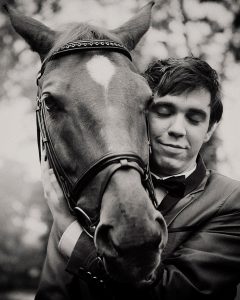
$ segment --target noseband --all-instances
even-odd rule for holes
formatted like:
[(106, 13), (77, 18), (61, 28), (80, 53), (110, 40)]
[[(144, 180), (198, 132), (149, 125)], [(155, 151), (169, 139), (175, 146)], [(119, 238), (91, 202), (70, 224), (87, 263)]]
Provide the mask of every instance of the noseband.
[[(84, 210), (77, 205), (78, 200), (82, 191), (87, 185), (97, 174), (103, 170), (106, 170), (105, 175), (98, 198), (101, 202), (104, 193), (109, 182), (114, 173), (120, 169), (127, 169), (132, 168), (139, 172), (141, 176), (142, 183), (149, 195), (155, 207), (157, 204), (148, 164), (145, 164), (143, 160), (136, 154), (130, 152), (128, 153), (117, 153), (105, 154), (91, 165), (80, 177), (75, 184), (73, 184), (62, 167), (57, 154), (54, 148), (52, 140), (45, 122), (46, 118), (46, 106), (44, 100), (41, 99), (41, 88), (39, 84), (39, 80), (44, 72), (47, 62), (61, 55), (68, 55), (76, 51), (85, 51), (98, 50), (115, 52), (119, 52), (126, 56), (131, 60), (131, 56), (126, 47), (119, 43), (113, 41), (103, 40), (84, 41), (80, 40), (75, 42), (68, 43), (61, 47), (44, 60), (37, 79), (38, 90), (36, 116), (37, 124), (38, 142), (39, 156), (41, 160), (41, 145), (44, 145), (49, 163), (55, 174), (66, 199), (71, 213), (76, 217), (84, 230), (90, 237), (94, 236), (95, 229), (100, 217), (95, 218), (94, 220), (89, 217)], [(147, 119), (146, 117), (148, 141), (149, 139), (149, 132)]]

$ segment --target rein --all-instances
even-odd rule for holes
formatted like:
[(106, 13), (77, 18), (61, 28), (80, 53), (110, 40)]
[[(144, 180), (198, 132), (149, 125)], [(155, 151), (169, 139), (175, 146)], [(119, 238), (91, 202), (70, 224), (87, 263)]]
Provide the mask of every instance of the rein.
[[(76, 51), (89, 51), (96, 50), (118, 52), (126, 56), (131, 60), (131, 55), (125, 46), (119, 43), (112, 41), (104, 40), (82, 41), (69, 42), (55, 51), (43, 61), (41, 69), (37, 78), (37, 84), (38, 88), (36, 113), (38, 146), (40, 161), (41, 159), (41, 145), (45, 146), (47, 158), (48, 158), (50, 166), (54, 171), (60, 186), (67, 201), (70, 211), (78, 220), (84, 231), (92, 238), (94, 237), (95, 229), (99, 221), (99, 217), (92, 219), (88, 216), (84, 210), (77, 205), (77, 203), (82, 191), (86, 186), (97, 174), (103, 170), (106, 170), (106, 174), (104, 178), (98, 198), (101, 204), (102, 197), (113, 174), (120, 169), (125, 169), (132, 168), (139, 172), (144, 187), (148, 193), (154, 206), (156, 207), (157, 203), (150, 173), (149, 164), (145, 164), (143, 160), (136, 154), (130, 152), (128, 153), (108, 153), (104, 155), (92, 164), (80, 177), (75, 184), (73, 184), (62, 167), (61, 163), (55, 150), (46, 123), (46, 106), (44, 100), (41, 99), (41, 88), (39, 84), (39, 81), (44, 72), (47, 63), (51, 60), (61, 55), (68, 55)], [(146, 121), (148, 141), (149, 141), (149, 129), (147, 117), (146, 116)]]

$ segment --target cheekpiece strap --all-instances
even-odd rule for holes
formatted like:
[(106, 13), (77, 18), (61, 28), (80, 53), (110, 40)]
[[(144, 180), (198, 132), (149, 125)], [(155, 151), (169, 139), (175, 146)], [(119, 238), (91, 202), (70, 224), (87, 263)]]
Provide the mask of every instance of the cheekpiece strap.
[(48, 57), (43, 61), (42, 65), (38, 78), (40, 78), (43, 73), (45, 66), (47, 62), (53, 59), (57, 56), (63, 54), (75, 51), (83, 51), (100, 50), (118, 52), (123, 54), (129, 58), (132, 62), (132, 58), (130, 53), (128, 49), (122, 44), (114, 41), (108, 40), (78, 40), (76, 41), (67, 43), (58, 49), (56, 50)]

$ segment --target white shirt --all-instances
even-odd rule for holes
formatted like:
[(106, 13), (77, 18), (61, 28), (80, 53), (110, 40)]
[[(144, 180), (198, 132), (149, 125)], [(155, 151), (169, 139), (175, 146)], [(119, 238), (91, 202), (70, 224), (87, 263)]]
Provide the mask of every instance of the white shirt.
[(170, 178), (170, 177), (174, 177), (185, 176), (185, 178), (189, 177), (195, 170), (197, 166), (196, 163), (195, 165), (191, 170), (187, 171), (184, 172), (179, 174), (167, 176), (161, 177), (152, 172), (150, 173), (158, 179), (164, 180)]

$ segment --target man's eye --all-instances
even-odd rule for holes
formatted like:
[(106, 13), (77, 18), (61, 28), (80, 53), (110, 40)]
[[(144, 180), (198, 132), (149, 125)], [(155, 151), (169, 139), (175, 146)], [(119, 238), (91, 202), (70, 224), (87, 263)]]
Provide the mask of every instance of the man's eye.
[(169, 108), (165, 107), (159, 107), (156, 111), (159, 116), (164, 116), (162, 117), (166, 116), (164, 117), (170, 116), (172, 112)]
[(197, 125), (203, 121), (203, 120), (202, 116), (198, 115), (190, 115), (187, 117), (190, 123), (194, 125)]

